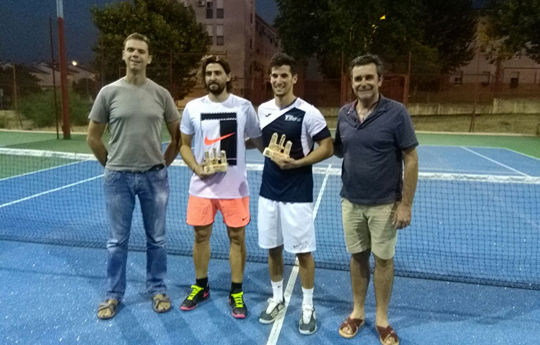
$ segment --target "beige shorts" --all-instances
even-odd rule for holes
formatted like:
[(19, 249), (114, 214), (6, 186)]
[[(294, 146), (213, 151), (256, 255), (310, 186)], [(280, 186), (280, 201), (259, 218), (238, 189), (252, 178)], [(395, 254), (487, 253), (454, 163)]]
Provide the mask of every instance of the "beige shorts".
[(378, 257), (385, 260), (393, 258), (395, 254), (395, 248), (397, 240), (397, 228), (392, 224), (397, 206), (397, 203), (386, 204), (382, 205), (361, 205), (352, 203), (346, 199), (342, 198), (342, 218), (347, 251), (352, 254), (363, 252), (369, 249)]

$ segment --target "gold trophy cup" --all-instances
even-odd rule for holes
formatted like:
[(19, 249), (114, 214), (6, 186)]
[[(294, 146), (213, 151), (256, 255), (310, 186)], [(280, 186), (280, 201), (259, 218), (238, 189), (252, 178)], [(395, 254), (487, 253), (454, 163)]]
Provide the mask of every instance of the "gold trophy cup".
[(268, 147), (264, 149), (263, 155), (270, 158), (275, 158), (280, 159), (289, 158), (290, 153), (292, 145), (292, 142), (290, 141), (285, 142), (286, 136), (284, 133), (281, 137), (279, 143), (277, 141), (278, 137), (278, 133), (273, 133), (272, 137)]
[(214, 148), (211, 156), (210, 151), (206, 150), (205, 152), (203, 166), (204, 172), (207, 174), (213, 174), (217, 172), (226, 172), (228, 169), (228, 165), (227, 161), (226, 152), (222, 149), (219, 157), (217, 154), (217, 150)]

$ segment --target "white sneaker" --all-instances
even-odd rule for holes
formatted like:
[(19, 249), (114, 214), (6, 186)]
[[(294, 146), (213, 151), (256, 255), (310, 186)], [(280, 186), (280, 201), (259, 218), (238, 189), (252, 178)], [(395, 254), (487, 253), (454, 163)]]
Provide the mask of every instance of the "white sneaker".
[(302, 306), (302, 315), (299, 322), (299, 332), (304, 335), (311, 335), (317, 331), (317, 325), (315, 309), (313, 306)]
[(274, 322), (277, 317), (284, 309), (284, 301), (277, 301), (272, 298), (269, 298), (267, 302), (268, 303), (266, 308), (262, 311), (259, 317), (259, 322), (265, 324), (269, 324)]

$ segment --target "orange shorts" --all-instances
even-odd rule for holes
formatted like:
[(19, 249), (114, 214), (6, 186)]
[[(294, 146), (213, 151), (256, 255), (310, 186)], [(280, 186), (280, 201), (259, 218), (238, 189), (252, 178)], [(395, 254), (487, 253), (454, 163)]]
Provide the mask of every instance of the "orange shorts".
[(189, 197), (187, 211), (187, 224), (193, 226), (205, 226), (213, 223), (218, 210), (222, 213), (224, 222), (228, 227), (244, 227), (250, 222), (249, 203), (249, 197), (234, 199), (209, 199), (190, 195)]

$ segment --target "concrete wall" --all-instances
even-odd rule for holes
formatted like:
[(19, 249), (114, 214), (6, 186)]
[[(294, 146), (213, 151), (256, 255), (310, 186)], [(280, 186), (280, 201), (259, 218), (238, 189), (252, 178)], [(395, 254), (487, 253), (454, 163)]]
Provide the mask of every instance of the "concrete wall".
[[(476, 104), (476, 114), (540, 114), (540, 99), (494, 99), (492, 104)], [(466, 115), (473, 114), (474, 104), (460, 104), (418, 103), (410, 103), (407, 108), (411, 116), (436, 115)], [(340, 109), (336, 107), (320, 107), (319, 109), (325, 117), (336, 117)]]

